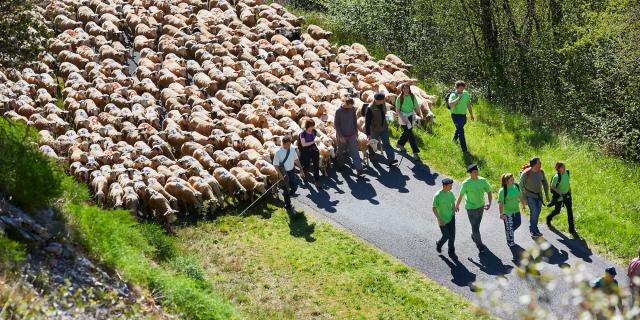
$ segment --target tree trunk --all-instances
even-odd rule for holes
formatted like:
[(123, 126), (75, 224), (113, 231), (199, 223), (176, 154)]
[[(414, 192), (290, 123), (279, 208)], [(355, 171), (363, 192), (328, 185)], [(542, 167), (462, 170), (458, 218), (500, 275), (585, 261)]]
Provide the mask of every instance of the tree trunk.
[[(504, 69), (501, 62), (501, 52), (497, 30), (496, 31), (493, 15), (493, 9), (492, 0), (480, 0), (480, 16), (481, 20), (480, 27), (482, 32), (482, 36), (485, 44), (485, 49), (489, 54), (489, 70), (488, 74), (492, 75), (492, 82), (496, 85), (492, 87), (497, 88), (497, 92), (503, 92), (505, 85)], [(493, 92), (489, 89), (489, 98), (492, 98)]]

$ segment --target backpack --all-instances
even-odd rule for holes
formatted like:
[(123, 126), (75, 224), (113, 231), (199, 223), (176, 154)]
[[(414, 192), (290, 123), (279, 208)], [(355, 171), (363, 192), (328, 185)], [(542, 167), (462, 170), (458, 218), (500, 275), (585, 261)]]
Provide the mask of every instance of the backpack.
[[(562, 180), (562, 176), (564, 175), (557, 173), (558, 175), (558, 181), (556, 183), (555, 187), (558, 188), (559, 188), (559, 186)], [(569, 170), (565, 170), (566, 174), (567, 172), (568, 177), (570, 177), (570, 172)]]
[(449, 106), (449, 100), (451, 96), (455, 91), (456, 90), (450, 89), (449, 89), (447, 93), (446, 93), (444, 97), (445, 101), (445, 106), (449, 109), (451, 109), (451, 106)]
[[(525, 163), (527, 164), (522, 165), (520, 173), (526, 173), (527, 177), (529, 177), (531, 173), (531, 169), (532, 169), (529, 163)], [(545, 172), (541, 169), (539, 170), (543, 173)]]
[[(503, 187), (504, 191), (503, 203), (506, 204), (507, 197), (508, 193), (508, 189), (507, 187)], [(516, 183), (513, 184), (515, 185), (518, 190), (519, 192), (520, 190), (520, 188), (518, 184)]]

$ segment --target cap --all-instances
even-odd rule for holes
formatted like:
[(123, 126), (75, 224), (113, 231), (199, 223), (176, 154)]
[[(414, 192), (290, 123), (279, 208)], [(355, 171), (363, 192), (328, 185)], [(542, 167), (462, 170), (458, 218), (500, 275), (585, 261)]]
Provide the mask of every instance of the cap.
[(444, 185), (448, 185), (453, 184), (453, 180), (449, 178), (445, 178), (442, 180), (442, 184)]
[(377, 93), (374, 95), (374, 99), (377, 100), (384, 100), (385, 98), (385, 97), (384, 93)]
[(468, 166), (467, 169), (467, 173), (472, 172), (470, 171), (478, 170), (478, 168), (477, 164), (472, 164)]
[(605, 269), (605, 272), (611, 274), (609, 275), (616, 276), (617, 274), (616, 269), (613, 267), (609, 267)]

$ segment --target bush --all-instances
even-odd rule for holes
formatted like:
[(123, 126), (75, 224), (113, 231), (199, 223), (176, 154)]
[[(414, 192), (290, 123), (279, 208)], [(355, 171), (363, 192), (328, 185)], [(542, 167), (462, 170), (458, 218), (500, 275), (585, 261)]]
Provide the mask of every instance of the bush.
[(37, 147), (37, 134), (34, 130), (22, 123), (0, 118), (0, 165), (0, 191), (7, 193), (12, 196), (18, 205), (25, 209), (29, 210), (48, 206), (56, 198), (62, 195), (61, 185), (64, 177), (64, 173), (60, 166), (55, 163), (48, 157), (39, 151)]

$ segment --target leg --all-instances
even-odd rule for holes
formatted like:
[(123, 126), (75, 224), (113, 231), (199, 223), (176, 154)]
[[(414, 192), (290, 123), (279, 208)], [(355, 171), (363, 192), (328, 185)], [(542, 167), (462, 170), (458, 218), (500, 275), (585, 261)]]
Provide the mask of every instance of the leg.
[(449, 240), (450, 236), (449, 229), (447, 226), (447, 224), (444, 225), (439, 227), (441, 231), (441, 238), (437, 241), (436, 246), (437, 244), (437, 251), (440, 252), (443, 245)]
[(466, 115), (462, 115), (461, 119), (462, 118), (460, 126), (458, 135), (460, 143), (461, 148), (463, 152), (466, 152), (468, 150), (467, 147), (465, 134), (464, 130), (464, 126), (466, 125), (467, 120)]
[(521, 214), (518, 212), (513, 215), (513, 221), (514, 225), (513, 227), (514, 233), (521, 225)]
[(515, 245), (514, 238), (514, 220), (513, 216), (505, 215), (505, 220), (503, 220), (505, 231), (507, 243), (510, 247)]
[(389, 134), (388, 130), (386, 130), (380, 134), (379, 137), (383, 145), (383, 147), (387, 157), (387, 160), (391, 162), (391, 161), (395, 160), (395, 152), (389, 141)]
[(480, 225), (482, 218), (483, 208), (479, 208), (477, 209), (467, 210), (468, 215), (472, 230), (472, 234), (471, 237), (474, 242), (479, 249), (483, 248), (483, 244), (481, 239), (480, 230)]
[(282, 187), (283, 191), (284, 200), (286, 209), (290, 209), (292, 206), (291, 207), (290, 190), (289, 185), (288, 173), (286, 173), (287, 177), (285, 177), (284, 186)]
[(451, 221), (447, 224), (449, 231), (448, 252), (450, 256), (455, 254), (455, 232), (456, 234), (455, 227), (455, 217), (453, 217)]
[(310, 154), (311, 152), (312, 151), (307, 148), (300, 147), (300, 161), (302, 165), (304, 171), (307, 172), (310, 164), (311, 159)]
[(538, 221), (541, 208), (541, 200), (537, 198), (535, 198), (527, 197), (527, 202), (529, 207), (530, 213), (530, 224), (529, 228), (530, 232), (532, 235), (536, 235), (539, 233), (538, 226)]
[(456, 118), (454, 114), (451, 114), (451, 117), (454, 124), (455, 129), (454, 132), (453, 139), (451, 139), (455, 142), (459, 137), (458, 127)]
[[(311, 154), (311, 156), (313, 163), (313, 174), (315, 182), (319, 182), (320, 173), (319, 175), (320, 167), (320, 162), (319, 151), (316, 149), (314, 149)], [(306, 168), (305, 171), (306, 173)]]
[(354, 136), (348, 140), (348, 145), (351, 158), (355, 169), (358, 170), (362, 170), (363, 168), (362, 163), (362, 159), (360, 158), (356, 137)]
[(409, 130), (407, 125), (401, 125), (402, 130), (403, 130), (401, 135), (397, 143), (400, 146), (404, 146), (409, 138), (408, 136), (408, 132)]
[(569, 230), (571, 233), (575, 233), (575, 226), (573, 214), (572, 205), (572, 199), (570, 194), (565, 195), (564, 203), (567, 210), (568, 222)]
[(408, 130), (408, 136), (409, 142), (413, 152), (414, 153), (416, 154), (419, 153), (419, 150), (415, 136), (415, 135), (413, 132), (413, 128)]
[(287, 174), (288, 176), (290, 193), (293, 194), (295, 193), (298, 187), (297, 184), (295, 170), (291, 169), (293, 170), (288, 171)]
[(560, 213), (562, 206), (563, 201), (559, 200), (555, 203), (553, 211), (547, 216), (546, 220), (547, 224), (551, 224), (552, 219), (557, 215)]

